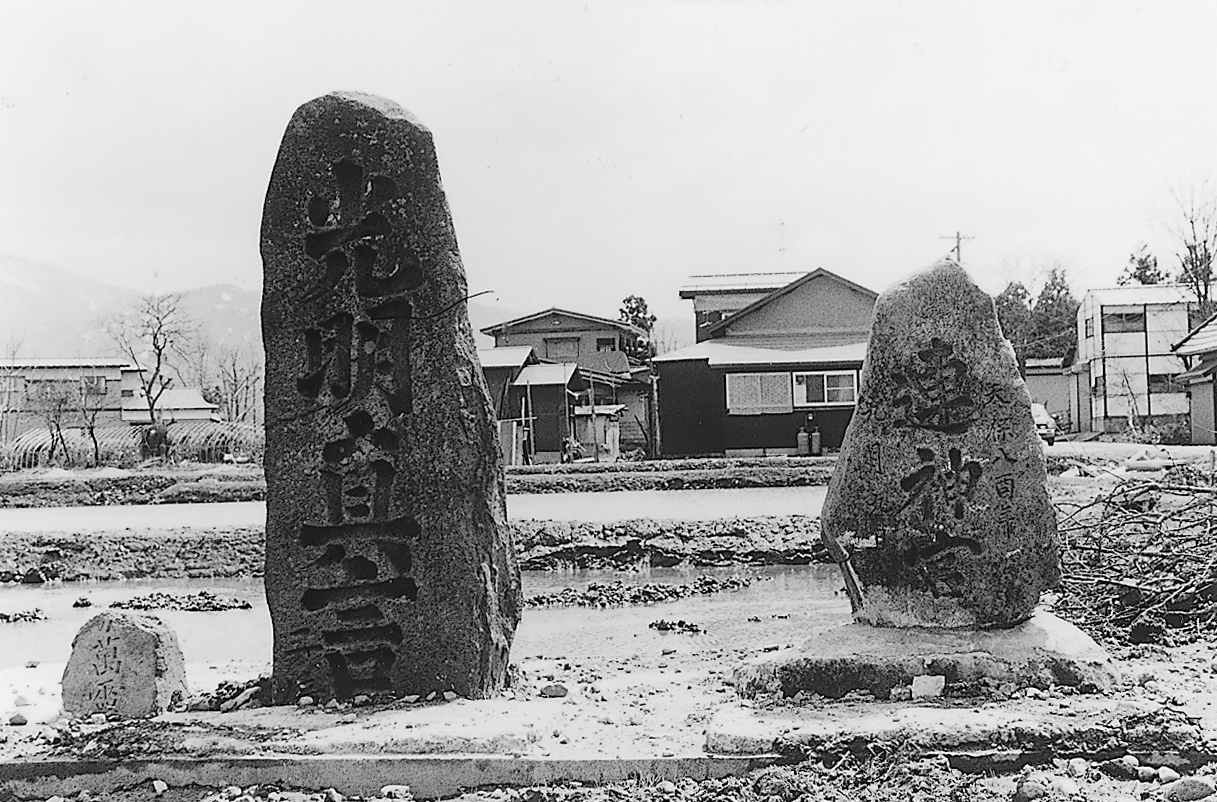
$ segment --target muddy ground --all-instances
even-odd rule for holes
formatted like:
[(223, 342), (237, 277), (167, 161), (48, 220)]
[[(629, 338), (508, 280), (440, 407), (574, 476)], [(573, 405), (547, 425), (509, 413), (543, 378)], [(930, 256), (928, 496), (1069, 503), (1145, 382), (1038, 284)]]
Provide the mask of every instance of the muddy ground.
[[(1099, 750), (1062, 749), (1038, 767), (984, 772), (964, 771), (940, 757), (922, 758), (910, 744), (876, 744), (723, 780), (638, 781), (596, 788), (572, 784), (523, 789), (501, 788), (466, 794), (465, 799), (541, 802), (590, 802), (594, 800), (811, 802), (815, 800), (1117, 800), (1202, 798), (1173, 795), (1171, 767), (1159, 774), (1161, 759), (1151, 747), (1115, 742)], [(816, 519), (810, 515), (704, 521), (630, 521), (599, 524), (539, 521), (511, 522), (525, 568), (754, 563), (801, 563), (823, 560)], [(201, 531), (184, 528), (161, 533), (115, 532), (67, 532), (8, 536), (0, 544), (0, 568), (16, 581), (34, 571), (34, 579), (206, 576), (258, 576), (262, 568), (262, 531), (255, 527)], [(1155, 644), (1130, 644), (1127, 631), (1096, 631), (1125, 671), (1121, 698), (1152, 701), (1163, 714), (1159, 748), (1169, 751), (1171, 728), (1193, 727), (1204, 718), (1210, 731), (1217, 716), (1217, 668), (1210, 631), (1165, 632)], [(265, 487), (254, 468), (230, 467), (103, 477), (19, 477), (0, 480), (0, 505), (31, 506), (257, 499)], [(748, 486), (731, 481), (822, 485), (832, 467), (828, 461), (793, 461), (761, 472), (745, 461), (728, 464), (693, 461), (679, 469), (656, 462), (644, 466), (539, 468), (512, 473), (515, 492)], [(148, 784), (94, 800), (140, 799), (335, 802), (343, 797), (342, 788), (155, 788)], [(1066, 517), (1110, 494), (1122, 483), (1143, 478), (1108, 470), (1058, 464), (1049, 485), (1059, 512)], [(1217, 743), (1210, 743), (1186, 765), (1175, 765), (1202, 792), (1212, 783)], [(77, 726), (78, 736), (66, 729), (46, 734), (47, 745), (69, 754), (107, 740)], [(165, 727), (154, 723), (115, 731), (114, 749), (157, 743)], [(1154, 775), (1112, 767), (1111, 758), (1134, 754)], [(732, 693), (717, 670), (706, 676), (707, 692)], [(1120, 511), (1106, 501), (1092, 508), (1104, 521)], [(577, 669), (608, 674), (612, 666), (584, 666)], [(1154, 512), (1136, 504), (1126, 513), (1136, 516)], [(576, 687), (580, 676), (554, 678)], [(734, 664), (743, 655), (724, 655), (723, 664)], [(1067, 714), (1072, 701), (1063, 696), (1058, 705)]]

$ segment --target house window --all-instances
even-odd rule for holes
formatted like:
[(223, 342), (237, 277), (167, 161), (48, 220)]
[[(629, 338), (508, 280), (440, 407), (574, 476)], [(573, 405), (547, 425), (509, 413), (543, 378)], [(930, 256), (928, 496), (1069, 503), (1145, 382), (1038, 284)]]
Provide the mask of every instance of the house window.
[(597, 352), (612, 351), (617, 351), (617, 339), (611, 337), (609, 338), (597, 338), (596, 343), (596, 348)]
[(742, 415), (779, 414), (793, 411), (793, 403), (790, 374), (784, 372), (778, 373), (765, 373), (726, 374), (727, 407), (729, 414)]
[(579, 338), (546, 338), (544, 342), (546, 358), (553, 360), (577, 360), (579, 353)]
[(1149, 393), (1154, 394), (1162, 394), (1184, 392), (1184, 388), (1177, 383), (1175, 374), (1149, 374)]
[(1094, 319), (1090, 317), (1085, 319), (1084, 325), (1086, 338), (1093, 338), (1095, 333)]
[(122, 389), (120, 395), (124, 398), (131, 398), (135, 397), (135, 391), (132, 389)]
[(1106, 394), (1105, 385), (1105, 376), (1096, 376), (1093, 381), (1092, 395), (1095, 397), (1102, 397)]
[(106, 383), (107, 381), (105, 376), (82, 376), (80, 380), (81, 392), (84, 395), (105, 395), (107, 390)]
[(1104, 333), (1146, 332), (1146, 322), (1144, 312), (1105, 312), (1102, 316), (1102, 324)]
[(825, 405), (850, 405), (856, 403), (856, 373), (852, 371), (833, 371), (831, 372), (802, 372), (793, 374), (793, 386), (794, 402), (796, 406)]

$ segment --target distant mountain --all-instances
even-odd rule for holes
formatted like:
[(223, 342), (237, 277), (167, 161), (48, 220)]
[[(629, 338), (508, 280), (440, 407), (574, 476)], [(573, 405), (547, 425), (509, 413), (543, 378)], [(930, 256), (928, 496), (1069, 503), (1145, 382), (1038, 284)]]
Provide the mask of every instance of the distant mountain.
[(0, 254), (0, 357), (8, 357), (11, 345), (19, 345), (17, 356), (29, 358), (113, 356), (114, 347), (102, 330), (102, 322), (128, 306), (139, 295), (135, 291), (87, 279), (62, 268)]
[[(35, 358), (118, 356), (113, 343), (104, 332), (104, 323), (129, 309), (141, 297), (139, 292), (82, 277), (66, 269), (0, 253), (0, 358), (9, 356), (8, 343), (19, 343), (18, 357)], [(181, 293), (183, 311), (216, 346), (251, 343), (261, 349), (260, 294), (231, 285), (213, 285)], [(480, 348), (493, 347), (493, 339), (477, 333), (479, 329), (527, 314), (480, 303), (475, 299), (467, 304), (476, 342)]]

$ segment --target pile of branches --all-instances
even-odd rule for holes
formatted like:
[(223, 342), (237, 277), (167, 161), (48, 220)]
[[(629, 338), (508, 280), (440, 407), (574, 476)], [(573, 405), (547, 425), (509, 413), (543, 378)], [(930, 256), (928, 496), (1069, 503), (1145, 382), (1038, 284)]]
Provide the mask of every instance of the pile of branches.
[(1099, 638), (1116, 643), (1188, 642), (1208, 633), (1217, 621), (1217, 488), (1212, 475), (1188, 468), (1175, 468), (1162, 481), (1128, 480), (1088, 503), (1059, 510), (1064, 594), (1057, 605), (1056, 612)]

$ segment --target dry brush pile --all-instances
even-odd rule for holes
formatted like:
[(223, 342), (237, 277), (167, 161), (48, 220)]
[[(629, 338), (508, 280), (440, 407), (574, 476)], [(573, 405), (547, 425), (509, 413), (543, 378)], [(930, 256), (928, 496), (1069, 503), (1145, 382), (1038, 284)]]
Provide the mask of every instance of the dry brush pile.
[(1212, 474), (1178, 466), (1158, 480), (1127, 480), (1089, 502), (1073, 504), (1058, 503), (1059, 527), (1062, 545), (1063, 593), (1055, 611), (1101, 639), (1119, 643), (1182, 642), (1209, 635), (1217, 619), (1217, 485)]

